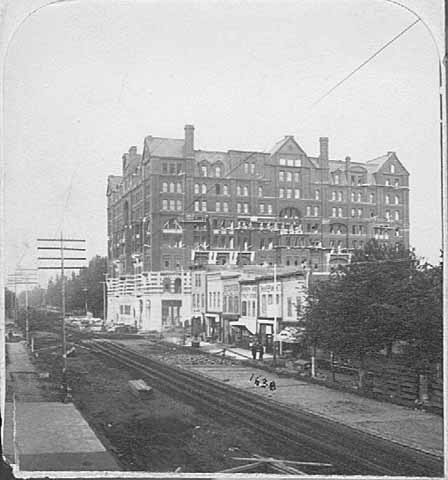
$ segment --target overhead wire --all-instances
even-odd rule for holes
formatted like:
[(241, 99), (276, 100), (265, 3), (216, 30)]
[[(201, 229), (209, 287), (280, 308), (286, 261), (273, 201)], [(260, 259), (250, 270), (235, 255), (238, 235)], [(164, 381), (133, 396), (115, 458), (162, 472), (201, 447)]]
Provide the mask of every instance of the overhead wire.
[(418, 18), (404, 29), (397, 34), (376, 51), (364, 61), (327, 91), (316, 100), (312, 104), (312, 108), (318, 104), (332, 93), (339, 87), (365, 66), (369, 63), (383, 51), (402, 36), (414, 26), (422, 20)]

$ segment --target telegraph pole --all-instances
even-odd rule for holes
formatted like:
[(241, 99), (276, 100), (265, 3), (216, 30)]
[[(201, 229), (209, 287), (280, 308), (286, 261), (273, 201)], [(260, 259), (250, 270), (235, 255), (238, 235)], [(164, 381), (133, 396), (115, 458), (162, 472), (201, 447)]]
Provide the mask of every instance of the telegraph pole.
[[(50, 256), (38, 257), (38, 261), (53, 262), (58, 262), (58, 265), (43, 265), (38, 267), (38, 269), (47, 270), (59, 270), (61, 273), (61, 294), (62, 338), (62, 374), (64, 394), (67, 399), (67, 383), (66, 379), (67, 369), (67, 356), (65, 322), (66, 308), (65, 275), (65, 269), (79, 270), (85, 268), (85, 265), (75, 265), (65, 262), (80, 261), (86, 261), (86, 256), (80, 257), (75, 253), (70, 257), (64, 255), (64, 251), (79, 252), (86, 252), (85, 239), (76, 239), (64, 238), (61, 231), (60, 238), (45, 238), (37, 239), (38, 243), (38, 250), (58, 251), (60, 256)], [(82, 243), (83, 247), (75, 247), (70, 245), (78, 245)], [(53, 246), (55, 241), (60, 246)], [(46, 244), (52, 245), (47, 246)]]
[(17, 308), (18, 304), (17, 299), (17, 285), (25, 285), (25, 335), (26, 343), (29, 344), (29, 323), (28, 300), (28, 285), (37, 285), (36, 269), (27, 269), (19, 267), (14, 274), (8, 276), (8, 284), (14, 284), (15, 296), (15, 321), (17, 324)]
[(273, 278), (273, 287), (274, 291), (273, 295), (274, 313), (273, 337), (273, 361), (275, 367), (277, 364), (277, 289), (277, 278), (276, 263), (274, 263)]

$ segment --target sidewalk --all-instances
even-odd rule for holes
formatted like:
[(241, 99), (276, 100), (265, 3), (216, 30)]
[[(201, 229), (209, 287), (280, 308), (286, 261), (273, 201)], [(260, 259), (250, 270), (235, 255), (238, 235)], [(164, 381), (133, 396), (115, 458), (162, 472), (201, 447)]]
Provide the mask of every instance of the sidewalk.
[[(201, 341), (198, 349), (196, 350), (211, 354), (222, 354), (223, 350), (225, 350), (225, 356), (228, 358), (232, 358), (242, 360), (252, 359), (252, 354), (250, 350), (238, 347), (235, 347), (218, 343), (212, 343)], [(182, 339), (175, 337), (167, 337), (163, 340), (171, 343), (178, 344), (182, 345)], [(270, 360), (274, 357), (272, 354), (264, 353), (263, 357), (265, 361), (266, 360)], [(191, 338), (187, 338), (185, 346), (191, 346)]]
[(30, 359), (24, 342), (6, 344), (8, 356), (7, 375), (7, 396), (4, 432), (4, 455), (9, 463), (15, 465), (15, 469), (21, 471), (55, 471), (120, 470), (111, 453), (107, 451), (76, 407), (72, 404), (49, 401), (40, 384), (38, 374)]
[[(339, 391), (323, 386), (292, 378), (286, 378), (255, 367), (218, 365), (214, 366), (204, 366), (199, 365), (190, 367), (204, 375), (210, 376), (233, 386), (249, 390), (256, 394), (268, 396), (274, 401), (312, 413), (395, 442), (443, 457), (443, 418), (437, 415), (363, 397), (352, 393)], [(271, 394), (267, 389), (255, 386), (250, 379), (252, 375), (266, 377), (268, 381), (274, 380), (278, 389)], [(199, 351), (211, 353), (219, 353), (226, 347), (226, 357), (231, 355), (226, 346), (209, 344), (202, 342)], [(238, 353), (235, 357), (242, 359), (240, 355), (244, 355), (251, 358), (249, 350), (228, 348)]]

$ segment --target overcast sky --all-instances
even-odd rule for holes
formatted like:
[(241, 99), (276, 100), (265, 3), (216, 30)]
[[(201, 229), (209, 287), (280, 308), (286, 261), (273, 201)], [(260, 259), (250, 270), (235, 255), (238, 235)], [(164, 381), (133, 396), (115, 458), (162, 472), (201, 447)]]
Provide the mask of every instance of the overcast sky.
[[(355, 161), (365, 161), (393, 150), (410, 172), (411, 242), (418, 254), (437, 263), (441, 246), (440, 188), (440, 154), (438, 126), (438, 59), (434, 44), (423, 24), (419, 23), (314, 108), (313, 102), (415, 19), (411, 13), (384, 0), (231, 2), (147, 2), (109, 0), (74, 2), (45, 8), (28, 18), (12, 38), (7, 59), (5, 83), (6, 235), (6, 265), (11, 272), (29, 244), (22, 266), (30, 266), (36, 256), (34, 240), (39, 236), (52, 236), (61, 232), (87, 240), (89, 256), (106, 254), (106, 181), (108, 174), (120, 174), (121, 156), (133, 144), (141, 151), (145, 135), (182, 138), (184, 123), (195, 124), (196, 148), (222, 150), (232, 149), (267, 150), (283, 135), (293, 135), (308, 154), (317, 155), (319, 136), (330, 137), (330, 158), (341, 159), (348, 155)], [(432, 2), (435, 13), (443, 2)]]

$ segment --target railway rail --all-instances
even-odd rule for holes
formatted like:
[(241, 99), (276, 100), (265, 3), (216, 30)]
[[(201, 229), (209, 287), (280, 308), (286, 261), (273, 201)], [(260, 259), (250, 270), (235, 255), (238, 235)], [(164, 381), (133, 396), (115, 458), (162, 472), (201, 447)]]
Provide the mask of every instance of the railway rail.
[[(282, 446), (286, 455), (292, 456), (291, 460), (326, 463), (333, 466), (324, 470), (324, 474), (353, 475), (427, 476), (443, 476), (443, 462), (441, 458), (355, 429), (310, 413), (286, 406), (271, 400), (215, 380), (195, 372), (170, 365), (142, 355), (124, 346), (108, 341), (99, 341), (91, 340), (82, 344), (93, 352), (107, 357), (121, 364), (151, 380), (152, 384), (162, 391), (180, 398), (202, 409), (216, 418), (230, 418), (255, 430)], [(306, 474), (322, 474), (322, 468), (318, 471), (309, 466)]]

